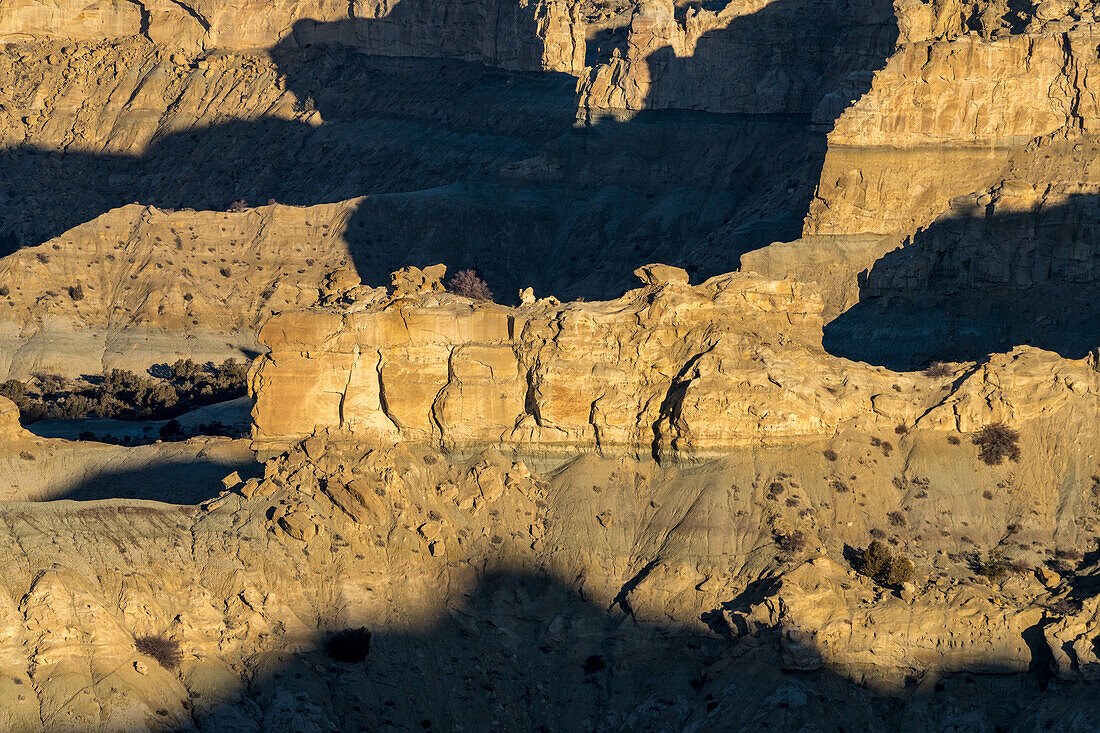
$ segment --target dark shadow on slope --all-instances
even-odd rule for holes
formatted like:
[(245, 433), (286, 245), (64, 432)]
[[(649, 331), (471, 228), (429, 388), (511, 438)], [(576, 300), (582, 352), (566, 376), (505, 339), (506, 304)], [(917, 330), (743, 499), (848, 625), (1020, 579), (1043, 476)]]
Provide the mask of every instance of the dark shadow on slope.
[(192, 716), (200, 731), (235, 729), (254, 721), (265, 730), (602, 731), (878, 730), (952, 729), (965, 709), (968, 730), (1036, 730), (1059, 719), (1059, 710), (1075, 709), (1081, 726), (1100, 725), (1100, 709), (1088, 703), (1096, 685), (1052, 681), (1043, 693), (1036, 674), (948, 674), (924, 688), (891, 695), (879, 694), (826, 669), (787, 673), (776, 635), (735, 638), (671, 624), (632, 620), (582, 600), (572, 589), (538, 572), (486, 572), (467, 597), (459, 597), (434, 625), (403, 632), (374, 627), (366, 661), (352, 664), (333, 661), (325, 652), (326, 641), (339, 627), (323, 631), (305, 648), (256, 656), (248, 665), (255, 673), (242, 697), (216, 706), (202, 699), (193, 701)]
[[(243, 480), (262, 477), (264, 467), (251, 456), (210, 455), (201, 451), (191, 458), (167, 456), (145, 460), (131, 459), (129, 468), (124, 461), (120, 467), (91, 465), (82, 469), (83, 479), (76, 487), (45, 497), (43, 501), (64, 500), (89, 501), (109, 499), (128, 499), (158, 501), (172, 504), (195, 505), (214, 498), (224, 489), (222, 479), (236, 471)], [(144, 448), (125, 449), (138, 452)]]
[(1100, 196), (1073, 195), (1064, 204), (1028, 211), (996, 212), (992, 204), (985, 210), (969, 199), (955, 203), (958, 209), (913, 236), (904, 246), (883, 256), (868, 272), (860, 274), (860, 301), (825, 327), (824, 345), (832, 354), (901, 371), (921, 369), (935, 361), (983, 361), (989, 354), (1007, 352), (1018, 345), (1031, 345), (1071, 359), (1081, 359), (1100, 344), (1100, 295), (1097, 291), (1100, 263)]
[[(564, 296), (613, 297), (631, 284), (630, 271), (651, 260), (684, 266), (697, 278), (736, 269), (740, 253), (776, 240), (796, 238), (826, 152), (823, 133), (843, 108), (867, 90), (871, 70), (882, 66), (897, 36), (890, 0), (778, 0), (703, 37), (693, 57), (672, 58), (662, 49), (646, 59), (656, 80), (648, 106), (665, 110), (641, 113), (631, 121), (576, 127), (575, 79), (566, 75), (489, 68), (478, 50), (497, 38), (492, 61), (506, 69), (537, 68), (543, 53), (535, 6), (484, 0), (456, 5), (429, 0), (401, 0), (383, 20), (303, 21), (271, 52), (289, 88), (324, 120), (320, 126), (268, 118), (164, 135), (141, 157), (80, 155), (24, 149), (0, 153), (1, 242), (4, 250), (39, 243), (116, 206), (136, 201), (166, 208), (224, 209), (237, 201), (307, 205), (369, 194), (344, 231), (363, 280), (378, 285), (397, 267), (445, 262), (453, 269), (476, 267), (506, 301), (523, 285)], [(433, 58), (385, 57), (399, 35), (404, 47)]]

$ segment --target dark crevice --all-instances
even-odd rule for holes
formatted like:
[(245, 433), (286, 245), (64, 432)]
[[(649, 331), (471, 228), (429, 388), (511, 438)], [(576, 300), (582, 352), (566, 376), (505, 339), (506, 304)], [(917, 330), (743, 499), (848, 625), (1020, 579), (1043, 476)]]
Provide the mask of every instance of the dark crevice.
[(205, 32), (209, 32), (211, 28), (209, 21), (193, 8), (186, 4), (180, 0), (170, 0), (182, 9), (190, 16), (199, 23)]

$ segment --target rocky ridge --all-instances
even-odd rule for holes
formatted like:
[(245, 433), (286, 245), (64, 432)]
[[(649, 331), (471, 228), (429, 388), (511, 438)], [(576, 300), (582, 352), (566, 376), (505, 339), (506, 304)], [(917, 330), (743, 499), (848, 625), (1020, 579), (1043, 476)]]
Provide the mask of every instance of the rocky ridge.
[(250, 376), (256, 449), (278, 451), (316, 433), (344, 434), (357, 439), (410, 441), (461, 450), (502, 447), (538, 453), (600, 452), (689, 458), (721, 454), (732, 445), (822, 437), (848, 430), (922, 429), (973, 432), (987, 423), (1069, 419), (1089, 432), (1100, 422), (1100, 378), (1095, 355), (1073, 362), (1029, 347), (992, 358), (984, 365), (959, 364), (942, 375), (900, 374), (831, 356), (821, 348), (823, 301), (812, 286), (745, 273), (721, 276), (692, 287), (684, 270), (653, 264), (636, 272), (646, 285), (610, 302), (560, 303), (550, 297), (510, 308), (443, 293), (438, 276), (409, 278), (407, 271), (394, 274), (394, 291), (374, 290), (347, 306), (281, 313), (265, 323), (259, 338), (270, 351), (254, 363)]

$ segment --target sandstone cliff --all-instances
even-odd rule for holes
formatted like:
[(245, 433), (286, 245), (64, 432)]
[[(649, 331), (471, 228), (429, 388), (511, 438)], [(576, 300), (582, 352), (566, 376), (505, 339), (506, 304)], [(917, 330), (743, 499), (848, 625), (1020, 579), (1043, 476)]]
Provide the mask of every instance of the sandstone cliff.
[(1060, 415), (1091, 433), (1100, 422), (1100, 377), (1094, 360), (1065, 361), (1035, 349), (1022, 349), (979, 366), (959, 365), (951, 381), (918, 373), (900, 374), (831, 356), (821, 348), (822, 302), (813, 288), (790, 281), (770, 281), (749, 273), (722, 276), (691, 287), (684, 271), (656, 264), (637, 271), (647, 285), (615, 301), (562, 304), (550, 299), (510, 308), (443, 294), (396, 289), (392, 295), (340, 309), (283, 313), (266, 322), (259, 338), (271, 351), (252, 366), (256, 448), (279, 449), (319, 432), (345, 432), (351, 437), (419, 442), (463, 450), (488, 446), (551, 452), (601, 451), (634, 455), (707, 456), (737, 444), (830, 436), (850, 428), (867, 432), (898, 427), (970, 432), (987, 423), (1007, 420), (1015, 424)]
[[(1096, 54), (1100, 7), (1086, 0), (737, 0), (701, 3), (666, 0), (264, 0), (0, 1), (0, 376), (91, 373), (176, 360), (252, 356), (253, 442), (206, 437), (134, 448), (40, 437), (20, 428), (15, 407), (0, 397), (0, 729), (9, 730), (825, 730), (1098, 730), (1100, 598), (1100, 372)], [(479, 302), (445, 291), (437, 262), (478, 269), (503, 302)], [(914, 564), (899, 582), (868, 576), (863, 551), (872, 540)], [(137, 640), (153, 634), (179, 646), (178, 666), (140, 653)], [(982, 460), (982, 429), (994, 425), (1007, 445), (1003, 461)], [(369, 650), (340, 647), (361, 626), (373, 633)]]

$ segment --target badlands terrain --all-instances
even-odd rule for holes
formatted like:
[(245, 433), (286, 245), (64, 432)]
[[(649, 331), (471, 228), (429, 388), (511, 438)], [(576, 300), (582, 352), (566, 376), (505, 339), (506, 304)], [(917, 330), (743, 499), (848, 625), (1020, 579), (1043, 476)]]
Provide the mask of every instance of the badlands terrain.
[(0, 581), (0, 731), (861, 731), (1098, 731), (1100, 720), (1100, 2), (1065, 0), (0, 0)]

